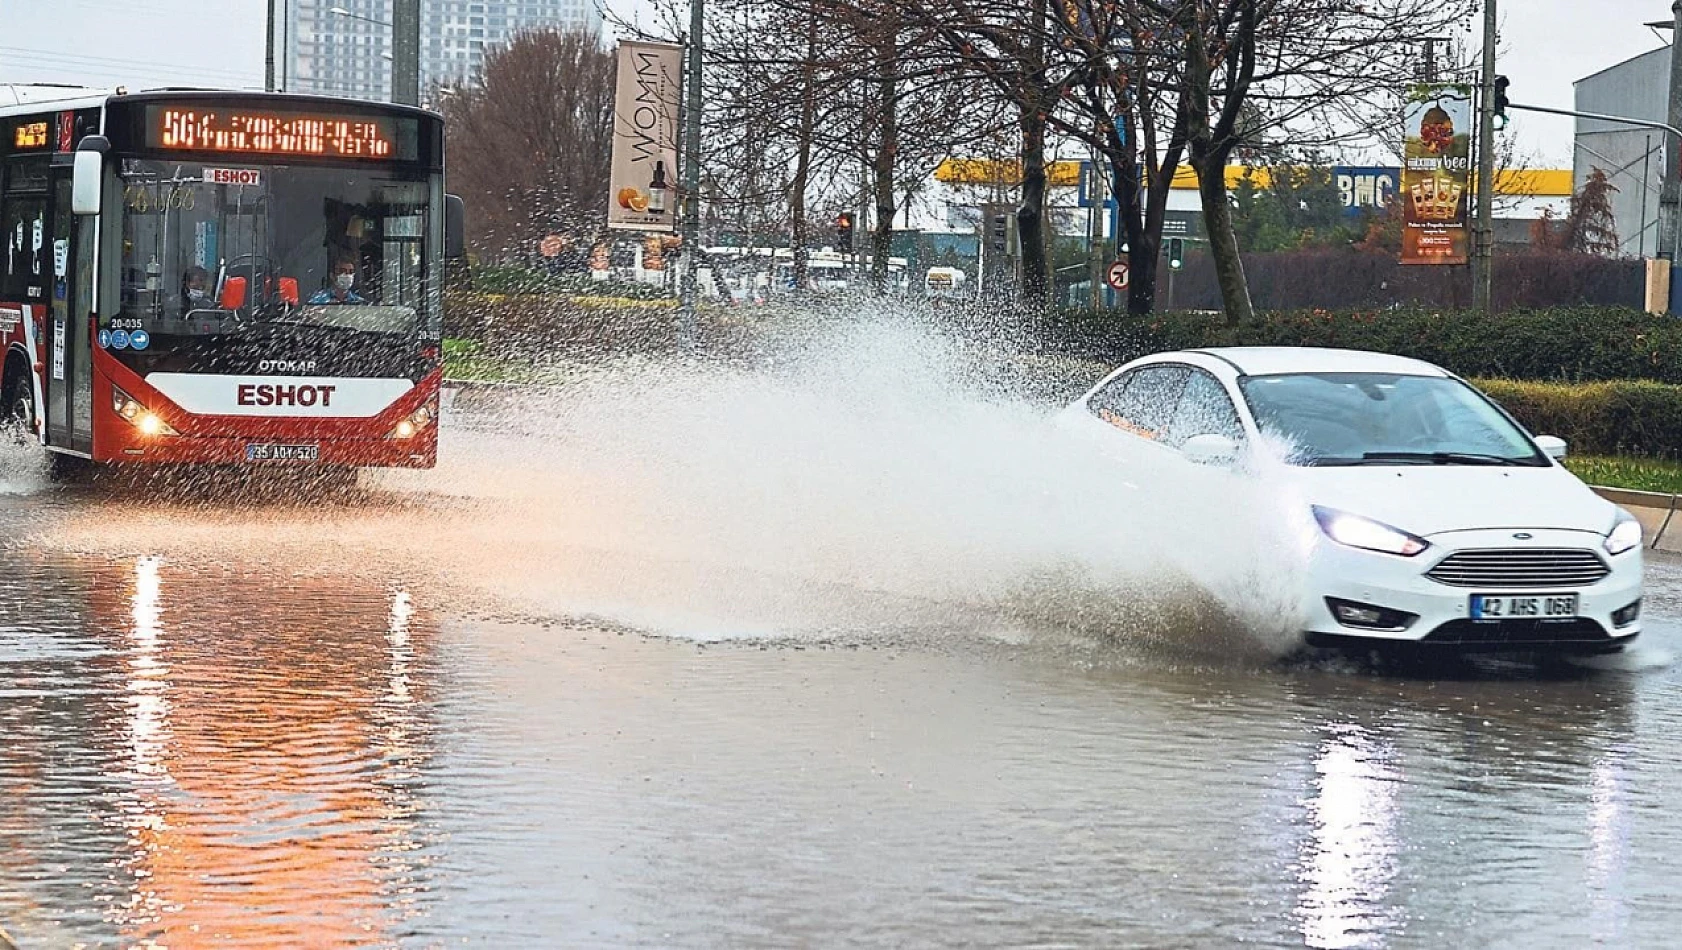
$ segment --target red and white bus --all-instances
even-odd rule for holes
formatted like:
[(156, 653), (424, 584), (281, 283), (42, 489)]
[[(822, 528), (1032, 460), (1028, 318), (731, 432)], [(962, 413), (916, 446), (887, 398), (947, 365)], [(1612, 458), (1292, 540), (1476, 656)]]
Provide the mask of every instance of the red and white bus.
[(443, 195), (443, 120), (435, 113), (403, 106), (288, 94), (164, 90), (133, 94), (66, 87), (0, 85), (0, 350), (5, 353), (0, 413), (17, 437), (46, 446), (59, 469), (80, 463), (302, 466), (341, 470), (363, 467), (431, 467), (436, 460), (444, 258), (460, 248), (460, 203)]

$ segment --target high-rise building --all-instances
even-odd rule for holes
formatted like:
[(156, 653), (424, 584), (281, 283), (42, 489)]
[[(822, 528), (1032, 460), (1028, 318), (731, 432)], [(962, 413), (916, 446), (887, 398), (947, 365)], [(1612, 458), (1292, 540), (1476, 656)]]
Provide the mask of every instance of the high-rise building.
[[(391, 99), (391, 0), (282, 0), (288, 13), (277, 27), (277, 45), (284, 51), (278, 78), (283, 90), (377, 100)], [(601, 34), (604, 21), (596, 0), (420, 0), (420, 56), (422, 96), (437, 85), (458, 83), (472, 77), (482, 63), (485, 51), (506, 43), (521, 30), (551, 27), (581, 27)]]

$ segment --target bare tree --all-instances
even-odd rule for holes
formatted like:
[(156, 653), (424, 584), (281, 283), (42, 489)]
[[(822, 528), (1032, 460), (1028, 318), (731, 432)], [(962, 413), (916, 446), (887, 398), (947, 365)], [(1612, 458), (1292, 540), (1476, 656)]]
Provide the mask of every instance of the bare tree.
[(1225, 184), (1225, 167), (1235, 151), (1246, 142), (1283, 141), (1300, 148), (1344, 142), (1361, 135), (1360, 117), (1388, 92), (1412, 80), (1418, 40), (1450, 29), (1473, 8), (1472, 0), (1144, 0), (1134, 0), (1157, 16), (1158, 22), (1185, 34), (1184, 89), (1190, 116), (1188, 143), (1191, 163), (1198, 173), (1200, 197), (1212, 256), (1229, 321), (1252, 319), (1253, 310), (1233, 229)]
[(468, 84), (441, 99), (450, 141), (460, 144), (449, 152), (450, 187), (472, 207), (470, 242), (481, 255), (500, 256), (529, 247), (550, 232), (576, 238), (586, 247), (604, 223), (611, 148), (615, 61), (592, 32), (540, 30), (517, 34), (507, 46), (488, 52), (480, 70)]

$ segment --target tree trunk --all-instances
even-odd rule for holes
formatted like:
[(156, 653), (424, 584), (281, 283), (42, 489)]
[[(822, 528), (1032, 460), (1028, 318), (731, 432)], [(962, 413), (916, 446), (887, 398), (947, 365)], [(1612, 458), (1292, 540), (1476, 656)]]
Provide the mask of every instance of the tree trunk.
[[(1117, 150), (1105, 154), (1112, 168), (1112, 188), (1117, 197), (1119, 221), (1117, 255), (1127, 260), (1130, 269), (1126, 308), (1130, 315), (1141, 316), (1154, 311), (1160, 242), (1160, 223), (1153, 231), (1147, 207), (1142, 224), (1139, 203), (1138, 167), (1133, 151), (1121, 146), (1118, 138), (1112, 137), (1112, 143)], [(1127, 254), (1120, 254), (1120, 243), (1125, 243), (1128, 248)]]
[(1187, 36), (1185, 85), (1188, 102), (1188, 140), (1191, 164), (1198, 175), (1201, 208), (1228, 325), (1253, 321), (1254, 313), (1240, 255), (1225, 184), (1225, 166), (1233, 145), (1230, 134), (1219, 135), (1211, 118), (1212, 66), (1197, 8), (1187, 4), (1180, 14)]
[(1018, 242), (1021, 259), (1021, 291), (1024, 299), (1036, 304), (1047, 302), (1050, 291), (1049, 268), (1044, 230), (1044, 210), (1047, 184), (1046, 165), (1046, 122), (1036, 109), (1025, 109), (1021, 122), (1023, 135), (1021, 204), (1016, 213)]
[(871, 244), (871, 287), (874, 295), (879, 297), (887, 295), (893, 223), (896, 216), (895, 175), (897, 140), (898, 81), (896, 70), (897, 47), (893, 25), (888, 23), (884, 28), (886, 35), (882, 44), (879, 79), (880, 137), (873, 164), (875, 218)]
[[(1023, 135), (1021, 203), (1016, 214), (1021, 270), (1022, 295), (1030, 304), (1048, 303), (1051, 287), (1044, 222), (1047, 183), (1046, 176), (1046, 151), (1047, 115), (1052, 105), (1045, 102), (1046, 91), (1041, 89), (1022, 98), (1021, 126)], [(1030, 73), (1042, 71), (1045, 65), (1045, 25), (1049, 15), (1048, 0), (1029, 0), (1027, 14), (1030, 27), (1025, 66)]]
[(808, 253), (810, 238), (806, 208), (806, 196), (811, 170), (811, 154), (816, 112), (815, 79), (814, 75), (817, 40), (817, 18), (814, 13), (808, 20), (796, 159), (790, 191), (792, 272), (795, 294), (803, 293), (808, 285)]
[(1225, 184), (1226, 155), (1217, 152), (1213, 159), (1193, 159), (1192, 164), (1198, 175), (1201, 204), (1212, 257), (1227, 319), (1229, 325), (1252, 322), (1255, 316), (1235, 232)]

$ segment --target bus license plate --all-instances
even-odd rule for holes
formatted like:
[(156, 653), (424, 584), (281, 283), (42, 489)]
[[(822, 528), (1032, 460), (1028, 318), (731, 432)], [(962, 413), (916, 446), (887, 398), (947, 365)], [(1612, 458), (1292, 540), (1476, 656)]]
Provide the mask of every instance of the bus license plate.
[(319, 446), (315, 444), (293, 444), (251, 443), (246, 446), (247, 462), (315, 462), (319, 460)]
[(1555, 595), (1473, 595), (1470, 600), (1470, 619), (1549, 619), (1574, 618), (1578, 616), (1578, 594), (1559, 594)]

